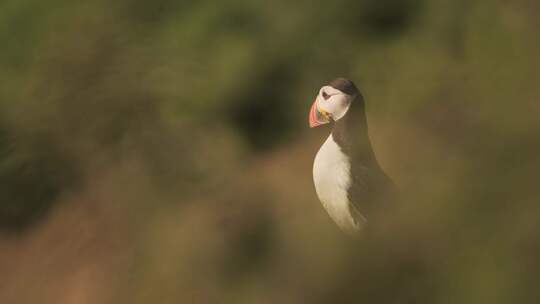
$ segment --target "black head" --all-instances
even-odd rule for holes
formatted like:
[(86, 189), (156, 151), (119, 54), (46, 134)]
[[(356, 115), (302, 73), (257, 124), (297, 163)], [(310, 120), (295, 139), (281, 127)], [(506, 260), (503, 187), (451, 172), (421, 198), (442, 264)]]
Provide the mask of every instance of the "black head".
[[(343, 118), (350, 108), (363, 109), (363, 98), (359, 91), (352, 81), (345, 78), (336, 78), (321, 88), (311, 108), (309, 116), (309, 123), (311, 127), (314, 127), (332, 122), (332, 121), (336, 122), (342, 118)], [(352, 107), (353, 103), (356, 106)]]
[(355, 85), (351, 80), (345, 78), (339, 77), (329, 82), (328, 85), (346, 94), (353, 96), (357, 96), (361, 95), (359, 91)]

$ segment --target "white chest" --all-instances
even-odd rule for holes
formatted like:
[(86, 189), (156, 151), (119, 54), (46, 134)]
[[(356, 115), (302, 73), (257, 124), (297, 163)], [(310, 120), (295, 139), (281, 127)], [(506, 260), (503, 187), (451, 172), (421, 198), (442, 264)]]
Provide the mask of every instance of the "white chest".
[(322, 204), (330, 216), (342, 230), (349, 232), (357, 231), (360, 227), (355, 222), (350, 212), (347, 190), (351, 184), (350, 171), (351, 166), (348, 156), (342, 152), (340, 147), (334, 140), (331, 134), (320, 148), (315, 158), (313, 169), (313, 174), (314, 182), (317, 194)]

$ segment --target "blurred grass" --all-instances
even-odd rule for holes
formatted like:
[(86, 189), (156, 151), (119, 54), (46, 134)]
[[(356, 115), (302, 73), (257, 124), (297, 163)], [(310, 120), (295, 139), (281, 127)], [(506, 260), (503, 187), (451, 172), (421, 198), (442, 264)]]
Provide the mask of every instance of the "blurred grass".
[[(410, 303), (534, 303), (539, 296), (535, 283), (539, 227), (536, 176), (540, 168), (540, 124), (538, 118), (539, 75), (538, 4), (530, 0), (502, 1), (341, 0), (332, 2), (182, 1), (100, 1), (75, 3), (66, 1), (6, 0), (0, 3), (0, 220), (0, 297), (3, 303), (315, 303), (345, 302)], [(318, 87), (336, 75), (353, 78), (366, 96), (372, 142), (383, 166), (402, 189), (404, 202), (385, 235), (355, 243), (341, 235), (319, 204), (311, 182), (311, 161), (329, 130), (307, 130), (306, 113)]]

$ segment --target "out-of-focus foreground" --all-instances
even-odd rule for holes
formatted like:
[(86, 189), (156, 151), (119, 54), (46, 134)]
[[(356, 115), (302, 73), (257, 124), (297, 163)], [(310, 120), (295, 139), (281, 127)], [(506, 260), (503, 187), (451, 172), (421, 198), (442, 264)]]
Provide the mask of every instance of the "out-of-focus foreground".
[[(292, 1), (122, 1), (5, 0), (0, 3), (0, 303), (535, 303), (540, 297), (536, 279), (539, 271), (540, 233), (538, 175), (540, 171), (540, 58), (540, 4), (533, 0), (499, 1), (436, 0)], [(326, 128), (307, 129), (307, 111), (320, 85), (337, 76), (347, 76), (356, 82), (366, 97), (370, 133), (379, 161), (403, 191), (403, 202), (385, 235), (354, 242), (342, 235), (325, 213), (315, 194), (311, 178), (312, 158), (330, 130)]]

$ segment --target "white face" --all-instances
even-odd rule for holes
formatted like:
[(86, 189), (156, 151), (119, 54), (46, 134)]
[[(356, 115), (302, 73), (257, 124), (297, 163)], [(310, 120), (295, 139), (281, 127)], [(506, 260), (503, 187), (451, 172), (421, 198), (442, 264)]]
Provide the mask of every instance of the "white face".
[(317, 109), (319, 113), (323, 114), (323, 116), (327, 115), (329, 119), (336, 121), (344, 117), (347, 112), (352, 101), (354, 96), (349, 95), (342, 92), (330, 86), (323, 86), (320, 90), (318, 95), (316, 99), (316, 103)]

